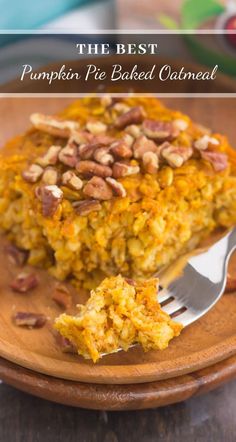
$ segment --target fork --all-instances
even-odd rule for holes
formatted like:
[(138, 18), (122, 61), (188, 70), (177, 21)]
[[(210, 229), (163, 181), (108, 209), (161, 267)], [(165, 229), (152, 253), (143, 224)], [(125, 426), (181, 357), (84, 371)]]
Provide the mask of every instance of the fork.
[(158, 300), (163, 310), (176, 320), (181, 323), (184, 327), (191, 324), (204, 315), (212, 308), (221, 297), (225, 289), (227, 277), (227, 270), (229, 259), (232, 253), (236, 248), (236, 227), (229, 231), (219, 240), (207, 249), (187, 259), (186, 263), (179, 277), (175, 279), (163, 289), (160, 278), (160, 290), (158, 294)]

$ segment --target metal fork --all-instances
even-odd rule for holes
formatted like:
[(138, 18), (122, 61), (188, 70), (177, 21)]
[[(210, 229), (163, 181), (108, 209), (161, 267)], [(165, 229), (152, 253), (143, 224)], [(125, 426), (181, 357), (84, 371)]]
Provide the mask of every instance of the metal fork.
[(161, 288), (158, 294), (158, 300), (161, 305), (162, 309), (178, 322), (182, 323), (184, 327), (191, 324), (204, 315), (212, 308), (221, 297), (225, 288), (227, 276), (227, 270), (229, 259), (232, 253), (236, 248), (236, 227), (226, 233), (223, 237), (207, 249), (187, 259), (186, 264), (183, 269), (180, 276), (175, 279), (165, 288)]

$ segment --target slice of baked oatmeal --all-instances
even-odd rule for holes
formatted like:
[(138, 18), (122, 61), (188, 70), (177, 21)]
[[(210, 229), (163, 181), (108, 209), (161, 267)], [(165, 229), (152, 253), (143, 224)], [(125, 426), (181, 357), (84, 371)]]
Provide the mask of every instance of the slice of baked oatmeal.
[(107, 278), (91, 293), (90, 297), (85, 305), (78, 305), (78, 314), (75, 316), (70, 316), (64, 313), (56, 319), (55, 326), (59, 333), (70, 342), (80, 355), (87, 359), (91, 359), (95, 362), (102, 357), (104, 353), (111, 353), (116, 351), (120, 348), (126, 351), (133, 345), (137, 343), (141, 345), (145, 351), (152, 349), (161, 350), (167, 347), (169, 342), (173, 337), (178, 336), (182, 328), (181, 324), (172, 321), (169, 315), (162, 311), (157, 299), (157, 295), (158, 279), (152, 279), (140, 282), (124, 279), (120, 274), (119, 276)]

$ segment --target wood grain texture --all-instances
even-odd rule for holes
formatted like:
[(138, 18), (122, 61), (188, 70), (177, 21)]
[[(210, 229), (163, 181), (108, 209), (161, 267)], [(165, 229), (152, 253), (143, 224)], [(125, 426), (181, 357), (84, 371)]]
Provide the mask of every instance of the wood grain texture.
[(193, 396), (203, 394), (236, 377), (236, 356), (234, 356), (210, 367), (172, 379), (154, 382), (140, 384), (120, 385), (106, 385), (68, 381), (46, 376), (18, 366), (10, 362), (0, 358), (0, 377), (9, 384), (23, 391), (45, 399), (67, 405), (89, 409), (102, 410), (136, 410), (159, 407), (179, 402), (188, 399)]

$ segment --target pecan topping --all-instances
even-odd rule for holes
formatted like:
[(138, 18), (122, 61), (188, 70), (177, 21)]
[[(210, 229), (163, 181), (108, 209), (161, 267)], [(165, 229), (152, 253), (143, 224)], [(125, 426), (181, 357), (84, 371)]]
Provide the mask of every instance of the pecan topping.
[(11, 282), (10, 286), (13, 290), (21, 293), (25, 293), (32, 289), (34, 289), (38, 284), (38, 279), (34, 273), (21, 273)]
[(43, 167), (45, 167), (49, 165), (54, 165), (56, 164), (58, 160), (58, 156), (61, 149), (61, 146), (52, 145), (44, 155), (38, 158), (37, 158), (36, 162)]
[(158, 141), (170, 141), (174, 139), (178, 136), (179, 132), (179, 130), (175, 128), (172, 122), (168, 121), (144, 120), (143, 125), (143, 130), (145, 135), (149, 138), (155, 139)]
[(56, 212), (58, 207), (61, 202), (63, 197), (63, 193), (61, 189), (58, 186), (54, 185), (46, 185), (40, 187), (36, 189), (36, 197), (41, 200), (42, 204), (42, 208), (43, 216), (48, 217), (52, 217), (55, 213)]
[(130, 109), (130, 105), (129, 107), (127, 104), (120, 102), (118, 102), (114, 104), (113, 107), (114, 110), (121, 114), (127, 113)]
[(18, 326), (24, 326), (30, 328), (42, 328), (45, 324), (47, 320), (46, 316), (44, 314), (25, 312), (18, 312), (13, 315), (13, 322)]
[(63, 174), (62, 177), (62, 184), (71, 188), (75, 190), (80, 190), (83, 186), (83, 181), (72, 171), (69, 170)]
[(157, 146), (154, 141), (148, 139), (146, 136), (142, 135), (136, 140), (133, 146), (134, 153), (134, 157), (137, 158), (142, 158), (144, 153), (147, 152), (157, 152)]
[(10, 261), (14, 264), (18, 266), (23, 266), (26, 262), (28, 258), (28, 252), (19, 248), (12, 244), (7, 244), (5, 248), (5, 252), (6, 252)]
[(118, 178), (128, 176), (134, 174), (136, 174), (140, 172), (140, 167), (138, 166), (134, 166), (124, 163), (120, 162), (116, 162), (113, 166), (113, 176), (114, 178)]
[(107, 178), (106, 179), (107, 183), (109, 184), (112, 189), (115, 196), (124, 197), (126, 197), (126, 191), (123, 185), (113, 178), (109, 177)]
[(134, 124), (141, 124), (145, 117), (145, 113), (143, 108), (141, 106), (137, 106), (130, 109), (129, 111), (122, 114), (117, 118), (115, 122), (115, 126), (119, 129), (125, 128), (126, 126)]
[(123, 139), (121, 140), (115, 141), (111, 146), (111, 152), (116, 156), (122, 158), (131, 158), (133, 154), (132, 150), (125, 140)]
[(93, 135), (87, 131), (83, 130), (79, 131), (76, 131), (72, 133), (70, 139), (72, 143), (76, 143), (77, 145), (81, 144), (85, 144), (90, 143), (93, 141), (94, 135)]
[(65, 310), (69, 309), (72, 305), (72, 297), (68, 289), (65, 285), (61, 284), (57, 284), (53, 291), (52, 295), (52, 299), (62, 308)]
[(47, 167), (49, 168), (46, 168), (43, 174), (42, 179), (43, 183), (47, 185), (53, 185), (57, 184), (59, 177), (59, 175), (56, 169), (52, 167)]
[(84, 201), (79, 201), (72, 203), (73, 206), (78, 214), (82, 216), (82, 215), (85, 216), (92, 212), (101, 210), (102, 207), (100, 203), (96, 200), (82, 200)]
[(174, 128), (178, 131), (184, 131), (188, 128), (189, 124), (188, 121), (187, 121), (183, 119), (175, 119), (172, 124), (173, 124)]
[(139, 126), (132, 124), (134, 125), (130, 125), (125, 128), (125, 131), (135, 139), (137, 139), (141, 134), (141, 128)]
[(194, 142), (194, 147), (199, 150), (202, 151), (208, 149), (208, 147), (212, 147), (217, 146), (219, 145), (219, 141), (215, 138), (210, 136), (206, 134)]
[(57, 332), (53, 334), (54, 335), (56, 343), (60, 348), (63, 353), (70, 353), (77, 354), (76, 346), (66, 338)]
[(71, 140), (70, 139), (68, 143), (59, 153), (59, 158), (60, 162), (70, 167), (75, 167), (76, 164), (78, 160), (78, 154), (77, 145)]
[(134, 137), (127, 133), (125, 133), (123, 137), (124, 142), (125, 140), (126, 145), (130, 147), (131, 148), (132, 148), (134, 141)]
[(94, 135), (98, 135), (104, 133), (107, 129), (107, 125), (101, 122), (97, 121), (91, 122), (93, 121), (86, 123), (86, 129), (87, 127), (88, 131)]
[(72, 132), (78, 130), (79, 126), (78, 122), (65, 120), (55, 116), (50, 116), (38, 113), (35, 113), (31, 115), (30, 119), (32, 123), (36, 128), (52, 135), (57, 136), (64, 138), (69, 138)]
[(79, 161), (76, 166), (77, 171), (84, 176), (89, 178), (93, 176), (106, 177), (111, 176), (112, 174), (112, 170), (109, 166), (98, 164), (97, 163), (93, 161), (89, 161), (85, 160), (86, 161)]
[(142, 157), (144, 169), (147, 173), (152, 174), (156, 174), (159, 166), (159, 161), (158, 156), (156, 153), (152, 152), (145, 152)]
[(109, 200), (111, 199), (113, 195), (112, 191), (110, 187), (103, 178), (96, 176), (94, 176), (85, 186), (83, 190), (84, 194), (89, 197), (100, 200)]
[(96, 149), (93, 156), (95, 160), (101, 164), (108, 166), (112, 164), (114, 161), (114, 159), (110, 152), (108, 147), (101, 147), (97, 149)]
[(22, 172), (22, 176), (26, 182), (34, 183), (38, 181), (43, 173), (43, 171), (42, 167), (36, 164), (32, 164), (28, 169), (28, 170)]
[(114, 137), (109, 136), (104, 134), (98, 134), (100, 135), (93, 136), (92, 143), (95, 144), (104, 146), (108, 146), (109, 145), (115, 141)]
[(225, 170), (227, 167), (228, 166), (227, 155), (223, 154), (223, 153), (208, 151), (201, 151), (201, 155), (204, 160), (209, 161), (212, 165), (215, 171), (218, 172)]
[(169, 146), (163, 148), (161, 152), (162, 156), (167, 162), (171, 167), (180, 167), (191, 157), (193, 152), (191, 148), (188, 148), (169, 145)]
[(101, 105), (105, 107), (106, 108), (111, 106), (113, 101), (111, 96), (109, 95), (105, 95), (101, 97)]
[(84, 160), (88, 160), (92, 158), (95, 150), (100, 146), (99, 144), (95, 144), (91, 143), (93, 144), (81, 144), (78, 148), (78, 155), (80, 159)]

